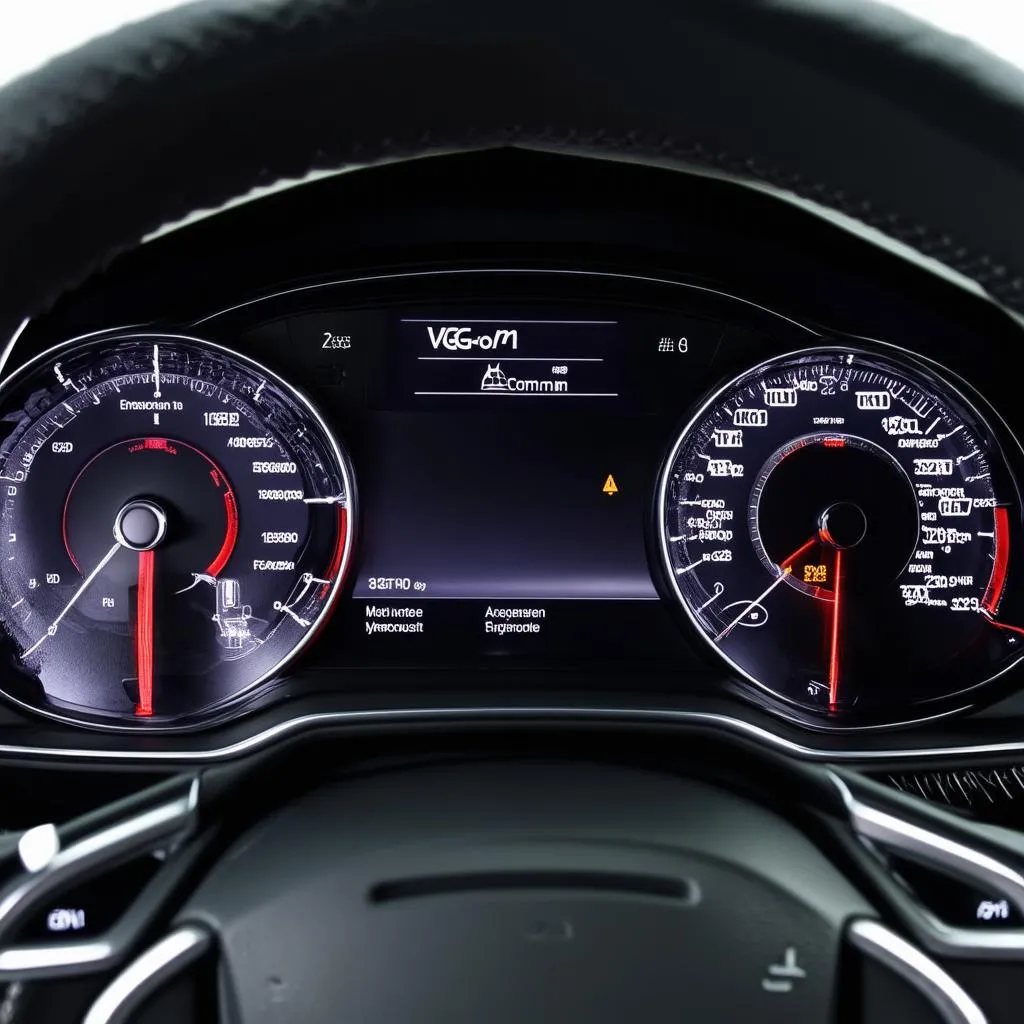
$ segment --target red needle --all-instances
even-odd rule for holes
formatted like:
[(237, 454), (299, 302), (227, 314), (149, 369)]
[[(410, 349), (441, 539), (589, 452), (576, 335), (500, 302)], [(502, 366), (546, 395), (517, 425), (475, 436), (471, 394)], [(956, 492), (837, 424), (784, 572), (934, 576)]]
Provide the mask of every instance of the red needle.
[(982, 613), (992, 625), (1000, 629), (1024, 635), (1024, 628), (1019, 627), (999, 622), (983, 611)]
[(136, 635), (136, 652), (139, 700), (134, 713), (138, 716), (151, 716), (153, 712), (154, 613), (154, 550), (139, 551)]
[(785, 569), (789, 564), (793, 562), (812, 546), (820, 542), (819, 538), (816, 534), (803, 544), (786, 559), (782, 562), (778, 564), (780, 568)]
[(830, 710), (835, 711), (837, 707), (839, 680), (839, 665), (841, 594), (842, 551), (837, 548), (835, 552), (833, 588), (833, 610), (831, 634), (831, 650), (829, 672), (829, 696)]

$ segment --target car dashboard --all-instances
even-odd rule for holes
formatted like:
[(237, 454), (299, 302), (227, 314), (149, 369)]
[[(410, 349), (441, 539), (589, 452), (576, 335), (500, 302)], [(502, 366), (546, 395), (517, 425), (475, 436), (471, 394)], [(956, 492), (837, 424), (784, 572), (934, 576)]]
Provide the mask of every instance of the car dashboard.
[(4, 656), (0, 748), (8, 755), (165, 764), (225, 759), (307, 730), (538, 723), (668, 730), (708, 724), (770, 742), (802, 757), (890, 766), (1013, 754), (1024, 745), (1024, 523), (1018, 482), (1024, 473), (1018, 382), (1001, 354), (1021, 331), (1014, 319), (965, 286), (810, 209), (728, 181), (521, 151), (428, 159), (303, 185), (158, 233), (24, 326), (8, 350), (1, 392), (4, 562), (0, 569)]

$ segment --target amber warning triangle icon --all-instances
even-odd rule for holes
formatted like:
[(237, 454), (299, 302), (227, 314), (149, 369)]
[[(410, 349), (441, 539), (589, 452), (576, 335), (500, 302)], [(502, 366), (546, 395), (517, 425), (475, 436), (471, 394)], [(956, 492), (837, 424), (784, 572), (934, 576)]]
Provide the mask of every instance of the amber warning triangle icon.
[(612, 475), (609, 474), (602, 488), (603, 492), (608, 495), (613, 495), (617, 493), (619, 489)]

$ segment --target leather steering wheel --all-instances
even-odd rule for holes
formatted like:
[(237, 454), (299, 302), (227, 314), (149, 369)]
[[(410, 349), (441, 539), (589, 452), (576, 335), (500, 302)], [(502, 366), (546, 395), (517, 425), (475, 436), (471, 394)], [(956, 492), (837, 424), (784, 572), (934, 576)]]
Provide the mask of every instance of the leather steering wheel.
[(715, 169), (780, 187), (867, 224), (977, 282), (1005, 304), (1024, 309), (1024, 155), (1019, 128), (1024, 111), (1024, 73), (960, 39), (952, 38), (881, 4), (853, 0), (637, 0), (626, 8), (610, 3), (446, 0), (204, 0), (131, 25), (59, 58), (0, 91), (0, 214), (6, 258), (0, 281), (0, 328), (41, 311), (65, 289), (163, 225), (286, 177), (434, 152), (516, 144), (615, 158)]

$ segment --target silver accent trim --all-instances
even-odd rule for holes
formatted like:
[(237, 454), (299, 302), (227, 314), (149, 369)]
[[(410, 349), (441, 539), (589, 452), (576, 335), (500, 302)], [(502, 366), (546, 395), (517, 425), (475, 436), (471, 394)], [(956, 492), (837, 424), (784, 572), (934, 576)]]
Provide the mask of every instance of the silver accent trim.
[[(830, 772), (831, 779), (839, 791), (849, 814), (852, 826), (860, 837), (915, 862), (949, 875), (993, 895), (1005, 896), (1020, 914), (1024, 914), (1024, 877), (1011, 867), (980, 851), (857, 800), (840, 777)], [(977, 959), (1024, 959), (1024, 929), (992, 931), (948, 926), (922, 907), (919, 922), (911, 922), (918, 939), (934, 953)]]
[(98, 996), (83, 1019), (83, 1024), (125, 1024), (140, 1004), (166, 981), (196, 961), (210, 948), (212, 941), (209, 931), (193, 925), (186, 925), (177, 929), (152, 946), (124, 969)]
[(931, 759), (947, 759), (952, 756), (994, 755), (1024, 753), (1024, 742), (939, 747), (841, 751), (810, 746), (786, 739), (750, 722), (719, 713), (637, 709), (522, 706), (486, 708), (466, 707), (311, 713), (288, 719), (233, 743), (196, 750), (133, 751), (125, 750), (39, 747), (0, 743), (0, 757), (54, 758), (98, 762), (193, 764), (227, 761), (256, 751), (294, 734), (342, 725), (469, 720), (476, 722), (519, 720), (615, 721), (703, 727), (718, 729), (764, 743), (800, 760), (834, 763), (887, 763), (900, 758), (913, 759), (915, 764)]
[(116, 953), (116, 948), (103, 938), (90, 941), (49, 944), (20, 945), (0, 951), (0, 977), (8, 977), (26, 981), (38, 977), (52, 977), (69, 973), (79, 968), (101, 969), (109, 965)]
[(902, 978), (919, 992), (932, 1006), (946, 1024), (987, 1024), (987, 1018), (981, 1009), (961, 986), (940, 966), (907, 941), (877, 921), (862, 919), (850, 923), (848, 934), (851, 944)]
[[(154, 503), (144, 498), (127, 503), (118, 513), (113, 526), (113, 536), (124, 548), (138, 552), (155, 549), (166, 537), (168, 523), (166, 515), (162, 509)], [(154, 540), (141, 547), (131, 542), (124, 536), (123, 529), (124, 517), (131, 511), (140, 508), (144, 509), (152, 514), (157, 524), (156, 536)]]

